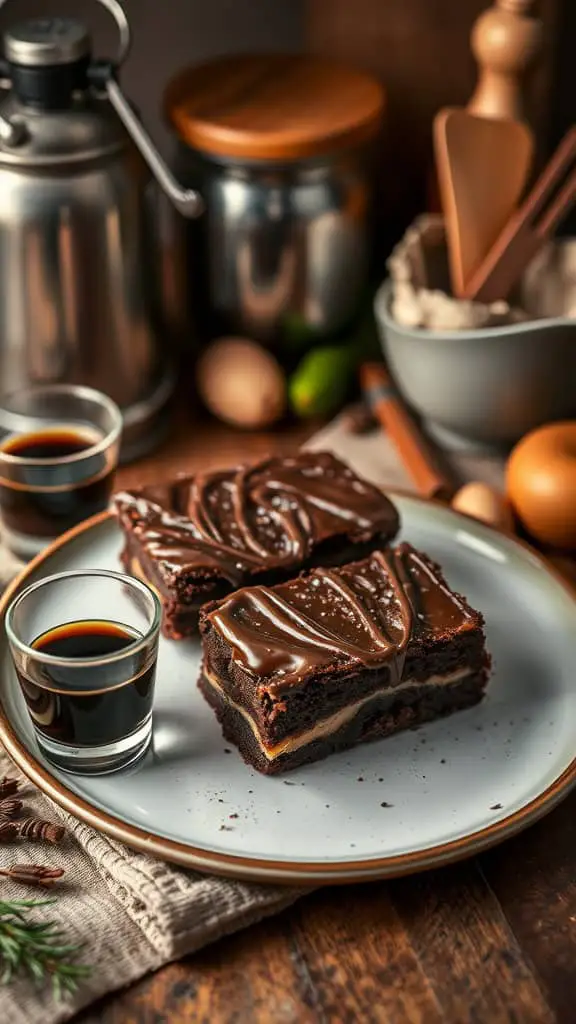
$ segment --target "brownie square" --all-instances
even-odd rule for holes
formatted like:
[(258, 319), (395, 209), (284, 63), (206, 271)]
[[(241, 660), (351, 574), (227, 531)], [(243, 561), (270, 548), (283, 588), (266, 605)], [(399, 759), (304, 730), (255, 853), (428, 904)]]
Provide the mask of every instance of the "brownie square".
[(226, 740), (236, 744), (246, 761), (266, 775), (285, 771), (364, 741), (376, 739), (479, 702), (487, 684), (490, 658), (486, 652), (482, 616), (448, 586), (439, 567), (409, 544), (403, 544), (386, 552), (376, 551), (363, 560), (333, 569), (313, 569), (297, 578), (271, 587), (245, 588), (202, 610), (200, 621), (204, 658), (199, 687), (220, 720)]
[(273, 583), (290, 578), (304, 568), (322, 564), (337, 564), (363, 555), (394, 538), (400, 524), (397, 510), (378, 488), (364, 480), (331, 454), (302, 452), (290, 457), (268, 459), (252, 466), (181, 477), (171, 482), (115, 495), (112, 504), (126, 540), (121, 558), (126, 572), (144, 579), (157, 589), (164, 606), (163, 628), (166, 636), (177, 639), (196, 631), (200, 606), (249, 583)]

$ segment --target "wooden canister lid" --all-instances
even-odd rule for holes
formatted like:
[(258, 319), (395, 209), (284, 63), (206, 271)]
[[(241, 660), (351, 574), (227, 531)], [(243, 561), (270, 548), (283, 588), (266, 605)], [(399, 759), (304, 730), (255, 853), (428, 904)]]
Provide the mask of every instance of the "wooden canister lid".
[(165, 114), (181, 139), (194, 148), (214, 156), (260, 160), (290, 161), (330, 154), (368, 139), (376, 134), (381, 123), (385, 102), (385, 93), (379, 82), (372, 76), (336, 62), (305, 55), (259, 55), (226, 57), (181, 72), (167, 87), (164, 99)]

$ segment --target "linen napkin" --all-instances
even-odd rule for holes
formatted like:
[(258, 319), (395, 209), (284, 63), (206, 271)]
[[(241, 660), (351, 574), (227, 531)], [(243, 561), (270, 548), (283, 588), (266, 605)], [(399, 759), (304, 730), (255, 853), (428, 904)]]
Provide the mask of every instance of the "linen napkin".
[[(53, 905), (34, 911), (34, 918), (54, 921), (61, 927), (68, 941), (83, 945), (79, 959), (93, 969), (74, 996), (58, 1004), (47, 987), (37, 990), (29, 980), (20, 979), (0, 989), (0, 1021), (9, 1024), (53, 1024), (66, 1020), (99, 997), (125, 986), (165, 964), (195, 951), (225, 935), (280, 911), (304, 894), (305, 890), (235, 882), (180, 869), (133, 851), (79, 821), (57, 807), (26, 781), (23, 787), (23, 799), (30, 814), (54, 820), (61, 817), (69, 832), (68, 840), (60, 846), (23, 844), (16, 846), (0, 845), (0, 868), (16, 863), (40, 863), (67, 870), (64, 879), (57, 886)], [(331, 450), (354, 466), (358, 472), (378, 484), (408, 490), (411, 486), (389, 440), (380, 431), (364, 436), (352, 435), (341, 420), (337, 420), (313, 439), (306, 448)], [(499, 460), (454, 456), (453, 469), (462, 479), (473, 478), (499, 485), (503, 473)], [(0, 546), (0, 586), (5, 586), (21, 565)], [(1, 878), (3, 899), (32, 899), (37, 892)], [(0, 774), (18, 774), (4, 753), (0, 751)]]

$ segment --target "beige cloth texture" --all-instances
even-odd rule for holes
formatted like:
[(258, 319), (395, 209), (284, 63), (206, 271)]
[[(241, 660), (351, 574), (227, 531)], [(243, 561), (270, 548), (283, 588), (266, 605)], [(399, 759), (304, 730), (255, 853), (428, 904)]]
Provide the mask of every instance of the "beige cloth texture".
[[(22, 789), (27, 812), (53, 819), (62, 818), (70, 833), (66, 842), (57, 847), (24, 843), (14, 846), (0, 846), (0, 868), (16, 863), (39, 863), (66, 868), (66, 875), (55, 891), (56, 903), (34, 913), (36, 918), (57, 921), (69, 940), (83, 945), (80, 960), (94, 968), (75, 996), (58, 1005), (47, 989), (37, 990), (29, 980), (22, 979), (0, 989), (0, 1022), (8, 1024), (52, 1024), (69, 1019), (80, 1009), (168, 963), (278, 911), (295, 901), (304, 892), (282, 887), (262, 886), (205, 876), (168, 865), (131, 850), (88, 827), (60, 809), (27, 782)], [(347, 460), (362, 474), (379, 484), (407, 490), (411, 486), (388, 439), (380, 431), (364, 436), (351, 435), (338, 420), (306, 445), (312, 449), (329, 449)], [(452, 466), (462, 478), (480, 478), (497, 485), (501, 480), (502, 468), (498, 460), (457, 458)], [(6, 881), (3, 887), (3, 899), (41, 898), (44, 893)], [(20, 566), (0, 548), (0, 584), (5, 585)], [(0, 754), (0, 774), (17, 774), (4, 754)]]
[[(66, 868), (66, 875), (51, 894), (2, 879), (2, 899), (56, 898), (53, 905), (31, 912), (36, 920), (52, 920), (60, 926), (68, 941), (83, 945), (77, 961), (92, 966), (92, 973), (75, 995), (62, 1002), (54, 1001), (48, 986), (38, 989), (24, 977), (0, 989), (0, 1021), (4, 1024), (49, 1024), (70, 1019), (78, 1010), (169, 962), (197, 950), (223, 936), (279, 911), (299, 897), (302, 892), (281, 887), (254, 885), (211, 877), (173, 867), (131, 850), (101, 834), (59, 809), (27, 782), (22, 791), (26, 812), (56, 821), (60, 817), (69, 829), (68, 839), (58, 847), (26, 843), (0, 846), (0, 868), (17, 863), (38, 863)], [(2, 753), (0, 767), (2, 774), (19, 774)]]
[[(406, 491), (414, 491), (414, 485), (398, 457), (391, 441), (381, 430), (375, 430), (365, 435), (355, 435), (345, 428), (346, 416), (336, 420), (307, 443), (306, 447), (311, 450), (329, 449), (353, 466), (356, 471), (379, 486)], [(443, 452), (443, 460), (450, 475), (456, 484), (462, 484), (469, 480), (480, 480), (497, 488), (502, 488), (504, 483), (504, 460), (499, 456), (471, 454), (463, 451)]]

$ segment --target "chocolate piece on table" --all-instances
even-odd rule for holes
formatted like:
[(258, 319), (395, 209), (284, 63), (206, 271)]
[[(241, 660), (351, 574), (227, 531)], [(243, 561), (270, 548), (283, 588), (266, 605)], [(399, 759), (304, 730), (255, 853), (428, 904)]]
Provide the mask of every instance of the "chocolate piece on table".
[(171, 483), (115, 495), (114, 506), (126, 541), (121, 560), (127, 572), (144, 579), (158, 590), (164, 605), (164, 633), (177, 639), (196, 631), (200, 606), (221, 597), (240, 586), (252, 583), (274, 583), (293, 576), (302, 569), (321, 564), (338, 564), (364, 555), (394, 538), (400, 522), (395, 508), (379, 489), (357, 476), (349, 467), (329, 453), (302, 452), (288, 458), (271, 458), (256, 465), (179, 478)]
[(386, 552), (377, 551), (361, 561), (329, 570), (319, 568), (271, 588), (261, 587), (245, 588), (202, 610), (200, 620), (204, 657), (199, 687), (214, 709), (227, 740), (236, 744), (245, 760), (265, 774), (278, 773), (324, 757), (333, 752), (413, 726), (479, 702), (487, 684), (490, 659), (485, 649), (482, 616), (450, 589), (437, 565), (406, 543)]

